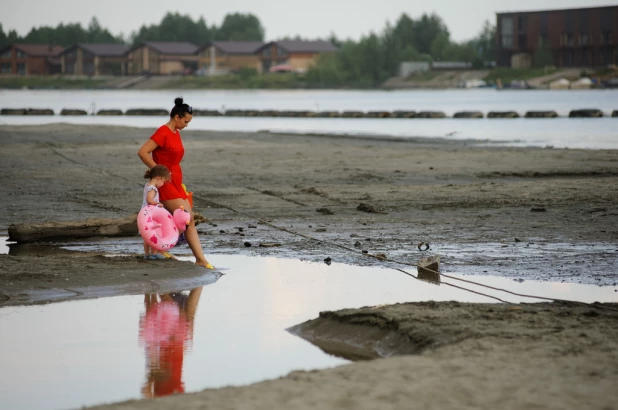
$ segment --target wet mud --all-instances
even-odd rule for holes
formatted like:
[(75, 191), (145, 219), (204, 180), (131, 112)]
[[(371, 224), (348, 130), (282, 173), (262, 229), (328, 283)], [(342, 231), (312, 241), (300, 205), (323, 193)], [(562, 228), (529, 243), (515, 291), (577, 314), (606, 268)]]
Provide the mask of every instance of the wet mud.
[[(196, 210), (208, 219), (198, 227), (206, 254), (237, 253), (286, 257), (364, 265), (384, 264), (385, 260), (402, 262), (413, 267), (422, 256), (441, 255), (443, 271), (504, 276), (519, 280), (550, 280), (616, 286), (618, 259), (618, 151), (495, 147), (476, 146), (474, 142), (421, 139), (395, 141), (376, 138), (195, 131), (183, 132), (186, 153), (183, 163), (186, 184), (192, 192)], [(8, 229), (10, 224), (84, 220), (91, 218), (125, 218), (134, 214), (140, 206), (144, 167), (135, 154), (151, 130), (106, 126), (78, 126), (60, 124), (43, 126), (5, 127), (0, 131), (0, 168), (5, 182), (0, 187), (0, 194), (5, 199), (0, 217), (0, 229)], [(53, 265), (57, 255), (48, 255), (42, 258), (24, 257), (2, 270), (0, 290), (18, 282), (2, 279), (8, 270), (19, 269), (22, 287), (42, 272), (41, 266)], [(94, 248), (98, 254), (138, 254), (140, 248), (124, 249), (123, 238)], [(73, 269), (97, 286), (101, 276), (80, 265), (82, 259), (74, 258)], [(79, 280), (67, 271), (68, 287), (79, 285)], [(180, 254), (190, 255), (187, 248), (175, 250)], [(417, 247), (420, 242), (429, 244), (429, 249)], [(65, 268), (64, 258), (57, 265)]]
[(53, 302), (129, 294), (141, 294), (155, 292), (170, 292), (193, 288), (213, 283), (222, 275), (218, 272), (212, 272), (187, 261), (165, 260), (153, 261), (134, 256), (124, 256), (110, 257), (94, 253), (73, 252), (46, 246), (39, 246), (20, 251), (22, 257), (9, 254), (0, 255), (0, 307)]

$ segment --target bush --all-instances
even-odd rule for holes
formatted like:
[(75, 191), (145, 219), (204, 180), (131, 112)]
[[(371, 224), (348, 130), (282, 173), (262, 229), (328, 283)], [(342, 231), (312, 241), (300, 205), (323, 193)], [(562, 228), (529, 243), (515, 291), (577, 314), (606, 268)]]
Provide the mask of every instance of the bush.
[(237, 71), (238, 76), (244, 80), (248, 80), (249, 78), (254, 77), (258, 75), (258, 73), (257, 69), (249, 67), (242, 67)]

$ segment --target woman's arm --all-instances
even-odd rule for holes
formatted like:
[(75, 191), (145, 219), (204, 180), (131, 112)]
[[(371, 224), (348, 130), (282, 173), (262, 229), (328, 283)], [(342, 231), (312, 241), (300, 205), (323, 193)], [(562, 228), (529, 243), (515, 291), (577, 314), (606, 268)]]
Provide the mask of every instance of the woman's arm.
[(151, 153), (153, 151), (158, 147), (157, 143), (150, 139), (149, 138), (142, 146), (139, 150), (138, 155), (144, 164), (149, 168), (153, 168), (156, 164), (152, 158)]

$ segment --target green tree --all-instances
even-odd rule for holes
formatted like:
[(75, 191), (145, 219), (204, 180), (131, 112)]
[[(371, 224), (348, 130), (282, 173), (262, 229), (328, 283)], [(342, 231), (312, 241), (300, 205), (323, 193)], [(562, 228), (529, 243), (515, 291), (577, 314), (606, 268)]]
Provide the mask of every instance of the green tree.
[(397, 74), (400, 64), (403, 59), (404, 48), (400, 39), (396, 32), (396, 28), (387, 23), (380, 39), (380, 43), (382, 55), (382, 59), (381, 63), (382, 67), (382, 77), (390, 77)]
[(319, 55), (317, 64), (309, 69), (305, 77), (307, 83), (315, 87), (319, 87), (323, 88), (330, 87), (344, 87), (348, 82), (346, 76), (349, 71), (345, 70), (342, 64), (342, 59), (337, 55), (329, 53), (328, 54)]
[(8, 44), (8, 37), (4, 32), (2, 24), (0, 22), (0, 47), (2, 47)]
[(107, 29), (102, 28), (97, 18), (93, 16), (87, 28), (86, 34), (86, 38), (87, 42), (92, 43), (118, 43), (122, 42), (122, 38), (117, 38), (110, 33)]
[(107, 29), (102, 28), (95, 16), (94, 16), (89, 24), (88, 29), (84, 29), (79, 23), (60, 24), (55, 27), (47, 26), (35, 27), (30, 30), (26, 36), (13, 40), (26, 43), (60, 45), (66, 47), (82, 42), (91, 43), (122, 43), (122, 38), (113, 36)]
[(81, 42), (87, 42), (87, 35), (80, 23), (70, 23), (66, 25), (61, 23), (56, 27), (45, 26), (32, 28), (28, 34), (21, 40), (26, 43), (31, 43), (48, 44), (61, 45), (66, 47)]
[(451, 42), (449, 38), (448, 33), (438, 33), (431, 43), (429, 50), (429, 52), (434, 60), (450, 60), (453, 53), (453, 50), (451, 46)]
[(482, 67), (484, 61), (493, 61), (495, 54), (495, 27), (486, 22), (478, 36), (468, 41), (458, 43), (451, 40), (449, 31), (440, 17), (435, 14), (423, 14), (419, 19), (414, 19), (403, 13), (396, 21), (394, 25), (387, 23), (383, 31), (378, 35), (372, 33), (361, 38), (358, 42), (352, 41), (339, 42), (339, 51), (334, 54), (320, 57), (315, 67), (311, 68), (306, 75), (305, 79), (309, 85), (316, 86), (343, 87), (347, 86), (358, 87), (373, 87), (378, 86), (390, 77), (396, 75), (402, 62), (407, 61), (432, 61), (436, 60), (469, 62), (475, 67)]
[(232, 13), (225, 16), (222, 24), (216, 31), (214, 37), (216, 40), (227, 41), (264, 41), (265, 31), (258, 17), (250, 13), (245, 14), (241, 13)]
[(396, 23), (393, 30), (393, 35), (399, 39), (399, 41), (403, 47), (408, 49), (412, 48), (416, 50), (416, 31), (415, 24), (414, 20), (409, 17), (405, 12), (399, 18)]
[(135, 32), (131, 33), (131, 43), (136, 44), (147, 41), (181, 41), (190, 42), (199, 45), (206, 44), (212, 40), (212, 33), (213, 29), (209, 29), (203, 17), (195, 21), (188, 15), (182, 15), (178, 13), (167, 13), (163, 18), (159, 24), (154, 24), (149, 26), (143, 25)]
[(434, 14), (429, 15), (423, 14), (419, 20), (414, 23), (414, 44), (416, 49), (421, 53), (431, 54), (431, 48), (437, 37), (441, 36), (449, 40), (450, 34), (446, 26), (442, 20), (438, 15)]
[(338, 38), (334, 32), (331, 32), (331, 33), (327, 41), (328, 41), (336, 47), (341, 47), (343, 43), (343, 41)]
[(11, 30), (7, 35), (7, 40), (6, 38), (7, 44), (11, 44), (17, 42), (20, 38), (16, 30)]
[(475, 49), (481, 61), (495, 61), (496, 57), (496, 26), (487, 21), (486, 20), (480, 33), (470, 41), (470, 45)]

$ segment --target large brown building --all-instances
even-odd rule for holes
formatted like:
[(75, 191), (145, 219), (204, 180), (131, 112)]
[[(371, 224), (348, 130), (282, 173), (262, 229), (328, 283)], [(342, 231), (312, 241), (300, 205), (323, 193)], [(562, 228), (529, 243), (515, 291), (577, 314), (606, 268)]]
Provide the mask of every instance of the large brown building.
[(0, 74), (11, 75), (42, 75), (55, 74), (60, 72), (60, 61), (59, 54), (63, 51), (63, 47), (59, 46), (35, 44), (14, 44), (0, 48)]
[(260, 60), (255, 51), (265, 43), (261, 42), (239, 41), (215, 41), (198, 49), (199, 68), (207, 71), (213, 74), (218, 73), (224, 73), (238, 70), (245, 67), (253, 68), (259, 71), (260, 67)]
[(80, 43), (64, 50), (60, 55), (62, 74), (98, 76), (99, 75), (122, 75), (126, 73), (126, 60), (125, 55), (129, 47), (123, 44), (92, 44)]
[(291, 71), (304, 72), (316, 62), (318, 56), (323, 53), (329, 53), (336, 52), (338, 49), (329, 42), (320, 40), (321, 41), (283, 40), (266, 43), (255, 52), (258, 54), (261, 62), (260, 67), (262, 72), (269, 72), (273, 67), (280, 66), (288, 66)]
[(618, 6), (539, 11), (497, 13), (497, 65), (518, 68), (537, 66), (554, 65), (560, 67), (605, 67), (618, 64)]
[(127, 51), (126, 55), (127, 73), (131, 75), (151, 74), (156, 75), (182, 74), (188, 71), (192, 72), (197, 69), (198, 59), (197, 51), (198, 47), (192, 43), (186, 42), (144, 42)]

